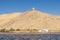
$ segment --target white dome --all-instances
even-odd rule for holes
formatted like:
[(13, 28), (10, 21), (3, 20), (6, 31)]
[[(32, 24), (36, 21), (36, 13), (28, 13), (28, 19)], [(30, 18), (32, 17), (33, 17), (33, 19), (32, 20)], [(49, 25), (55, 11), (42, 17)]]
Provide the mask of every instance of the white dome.
[(42, 29), (42, 30), (37, 31), (39, 32), (41, 32), (44, 33), (49, 31), (46, 29)]

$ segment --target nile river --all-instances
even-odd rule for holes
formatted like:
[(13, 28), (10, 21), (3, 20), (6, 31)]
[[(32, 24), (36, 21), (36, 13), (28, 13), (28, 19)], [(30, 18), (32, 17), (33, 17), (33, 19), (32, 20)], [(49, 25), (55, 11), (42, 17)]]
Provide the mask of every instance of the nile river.
[(20, 33), (12, 34), (6, 34), (2, 33), (4, 34), (0, 34), (0, 40), (60, 40), (60, 34), (24, 34)]

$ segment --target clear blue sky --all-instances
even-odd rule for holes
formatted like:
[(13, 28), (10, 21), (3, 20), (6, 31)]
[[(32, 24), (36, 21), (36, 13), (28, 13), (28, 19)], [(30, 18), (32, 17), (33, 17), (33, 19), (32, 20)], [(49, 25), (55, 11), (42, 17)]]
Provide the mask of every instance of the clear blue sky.
[(49, 13), (50, 14), (60, 15), (60, 0), (0, 0), (0, 14), (8, 13), (15, 12), (23, 12), (30, 9), (34, 7), (35, 8), (38, 10)]

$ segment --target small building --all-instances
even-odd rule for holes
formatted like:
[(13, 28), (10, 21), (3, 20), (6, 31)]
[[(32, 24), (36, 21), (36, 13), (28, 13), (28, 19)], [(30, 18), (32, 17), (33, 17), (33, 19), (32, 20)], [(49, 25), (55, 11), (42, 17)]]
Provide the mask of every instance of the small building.
[(48, 33), (48, 30), (46, 29), (40, 29), (42, 30), (38, 30), (38, 32), (43, 33)]

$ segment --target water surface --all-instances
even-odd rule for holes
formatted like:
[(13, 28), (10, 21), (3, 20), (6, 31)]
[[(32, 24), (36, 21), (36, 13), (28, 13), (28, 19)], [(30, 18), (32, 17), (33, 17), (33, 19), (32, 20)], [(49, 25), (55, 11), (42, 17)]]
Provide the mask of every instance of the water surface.
[(17, 34), (0, 34), (0, 40), (60, 40), (60, 34), (24, 34), (21, 33)]

